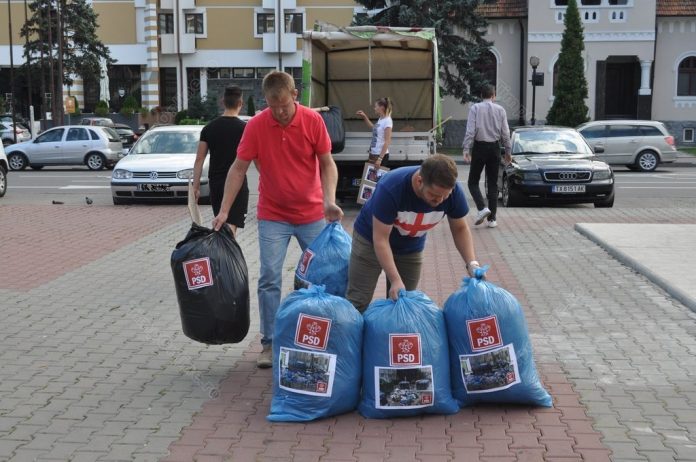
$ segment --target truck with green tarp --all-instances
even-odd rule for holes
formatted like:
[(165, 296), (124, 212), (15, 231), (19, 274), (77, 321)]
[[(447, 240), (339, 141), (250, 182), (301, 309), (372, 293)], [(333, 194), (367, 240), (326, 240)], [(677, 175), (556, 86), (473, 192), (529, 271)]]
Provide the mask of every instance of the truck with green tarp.
[(343, 120), (345, 135), (343, 149), (333, 153), (339, 172), (337, 196), (340, 200), (357, 194), (373, 131), (355, 111), (363, 110), (374, 123), (376, 116), (372, 108), (378, 98), (389, 96), (393, 101), (392, 119), (394, 123), (387, 165), (391, 169), (407, 165), (417, 165), (435, 152), (440, 122), (440, 109), (437, 44), (433, 28), (412, 28), (362, 26), (308, 31), (303, 34), (303, 65), (301, 103), (309, 107), (333, 106), (340, 109)]

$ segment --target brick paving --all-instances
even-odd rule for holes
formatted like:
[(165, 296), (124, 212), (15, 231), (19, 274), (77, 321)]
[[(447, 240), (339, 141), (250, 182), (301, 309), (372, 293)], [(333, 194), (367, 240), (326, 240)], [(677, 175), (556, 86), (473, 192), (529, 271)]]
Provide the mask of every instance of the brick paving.
[[(0, 205), (0, 226), (6, 236), (31, 231), (31, 222), (66, 236), (49, 254), (31, 240), (23, 241), (5, 262), (14, 263), (19, 256), (34, 263), (22, 272), (22, 284), (3, 271), (0, 292), (0, 460), (211, 461), (345, 461), (419, 460), (426, 461), (574, 461), (696, 460), (696, 315), (573, 230), (575, 222), (696, 223), (696, 213), (691, 207), (604, 209), (584, 207), (500, 209), (499, 228), (474, 230), (479, 260), (492, 265), (488, 279), (511, 291), (525, 308), (539, 371), (554, 400), (554, 408), (543, 409), (520, 406), (476, 406), (452, 415), (369, 421), (355, 412), (310, 423), (267, 423), (271, 395), (271, 371), (255, 369), (255, 356), (259, 349), (256, 299), (252, 296), (252, 327), (250, 336), (238, 345), (204, 346), (189, 340), (182, 335), (169, 264), (171, 249), (189, 227), (185, 207), (123, 207), (122, 217), (114, 217), (113, 207), (35, 208)], [(440, 305), (458, 287), (464, 272), (445, 225), (430, 232), (421, 288)], [(254, 281), (258, 271), (254, 217), (239, 237)], [(286, 289), (300, 252), (293, 244), (286, 261)], [(349, 228), (356, 209), (349, 209), (345, 225)]]

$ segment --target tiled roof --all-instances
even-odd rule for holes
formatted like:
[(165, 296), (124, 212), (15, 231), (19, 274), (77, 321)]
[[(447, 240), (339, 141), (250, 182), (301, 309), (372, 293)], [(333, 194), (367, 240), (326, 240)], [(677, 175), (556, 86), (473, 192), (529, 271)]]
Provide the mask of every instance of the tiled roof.
[(657, 0), (657, 16), (696, 16), (696, 0)]
[(482, 1), (478, 8), (478, 12), (486, 18), (510, 18), (527, 17), (527, 0), (495, 0), (487, 2)]

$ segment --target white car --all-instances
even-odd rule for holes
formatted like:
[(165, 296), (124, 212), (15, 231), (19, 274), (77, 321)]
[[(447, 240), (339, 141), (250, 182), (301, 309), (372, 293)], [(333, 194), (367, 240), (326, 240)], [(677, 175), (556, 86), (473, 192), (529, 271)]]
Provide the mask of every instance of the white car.
[(120, 136), (110, 127), (93, 126), (68, 125), (55, 127), (45, 131), (33, 140), (11, 145), (5, 148), (11, 170), (24, 170), (27, 166), (38, 170), (45, 166), (58, 165), (85, 165), (91, 170), (100, 170), (116, 163), (122, 153), (123, 148)]
[(10, 122), (4, 122), (3, 120), (0, 124), (0, 135), (2, 139), (2, 144), (5, 146), (15, 143), (15, 133), (16, 135), (16, 142), (18, 143), (30, 140), (31, 139), (31, 135), (28, 129), (21, 127), (18, 123), (17, 128), (13, 130), (14, 125)]
[[(128, 154), (117, 163), (112, 174), (111, 184), (112, 198), (115, 205), (139, 201), (186, 200), (188, 196), (188, 184), (193, 175), (193, 169), (202, 125), (179, 125), (175, 126), (161, 126), (152, 128), (143, 134), (132, 147)], [(200, 201), (204, 203), (209, 201), (208, 167), (209, 162), (206, 156), (201, 177), (201, 194)]]
[(9, 169), (8, 160), (6, 156), (4, 151), (4, 147), (0, 143), (0, 197), (4, 196), (7, 190), (7, 173)]

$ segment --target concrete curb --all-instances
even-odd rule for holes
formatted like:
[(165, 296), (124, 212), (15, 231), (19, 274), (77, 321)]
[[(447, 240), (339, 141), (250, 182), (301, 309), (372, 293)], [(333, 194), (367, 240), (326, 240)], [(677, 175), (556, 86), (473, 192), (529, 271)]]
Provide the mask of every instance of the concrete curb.
[(575, 230), (597, 244), (604, 249), (613, 257), (627, 266), (632, 268), (644, 276), (649, 280), (664, 290), (671, 296), (696, 313), (696, 300), (690, 295), (677, 288), (666, 279), (662, 277), (648, 267), (610, 243), (591, 230), (584, 223), (577, 223), (574, 227)]

